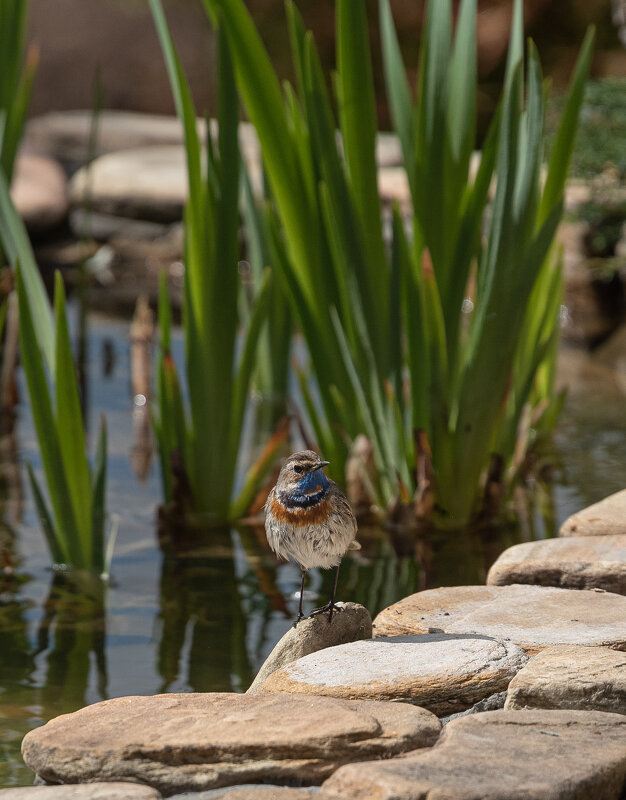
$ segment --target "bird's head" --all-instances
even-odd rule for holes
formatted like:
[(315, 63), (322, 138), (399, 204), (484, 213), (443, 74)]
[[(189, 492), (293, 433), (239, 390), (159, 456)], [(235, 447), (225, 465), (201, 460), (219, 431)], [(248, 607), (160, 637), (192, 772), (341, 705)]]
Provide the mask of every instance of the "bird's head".
[(328, 484), (328, 479), (322, 470), (329, 462), (320, 459), (316, 452), (309, 450), (304, 450), (292, 454), (284, 463), (279, 474), (277, 485), (278, 490), (285, 493), (298, 492), (308, 493), (317, 488), (326, 488)]

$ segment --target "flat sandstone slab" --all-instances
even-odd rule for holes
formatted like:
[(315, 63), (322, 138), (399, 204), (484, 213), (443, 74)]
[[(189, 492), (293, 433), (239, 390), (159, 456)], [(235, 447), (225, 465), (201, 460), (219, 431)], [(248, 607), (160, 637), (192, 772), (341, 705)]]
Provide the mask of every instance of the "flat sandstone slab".
[(514, 644), (476, 636), (434, 634), (414, 637), (397, 637), (355, 642), (330, 648), (304, 657), (275, 672), (265, 680), (259, 691), (319, 695), (350, 699), (405, 700), (423, 707), (440, 716), (461, 711), (492, 695), (506, 690), (510, 681), (527, 662), (526, 653)]
[(37, 786), (19, 787), (0, 790), (0, 800), (161, 800), (161, 794), (151, 787), (139, 784), (126, 782), (103, 782), (98, 783), (56, 786)]
[(558, 535), (564, 537), (575, 536), (590, 536), (622, 534), (626, 534), (626, 489), (613, 494), (594, 504), (570, 516), (562, 525)]
[(618, 649), (626, 649), (626, 597), (612, 593), (594, 590), (590, 591), (521, 585), (504, 586), (473, 586), (445, 587), (416, 593), (383, 610), (375, 619), (373, 625), (374, 637), (423, 634), (436, 632), (474, 634), (512, 641), (531, 655), (546, 647), (559, 644), (605, 645)]
[(513, 679), (508, 690), (505, 709), (543, 708), (548, 709), (584, 709), (619, 713), (626, 715), (626, 653), (607, 648), (575, 646), (558, 646), (545, 649), (532, 659), (527, 664)]
[(70, 783), (131, 779), (151, 785), (166, 795), (248, 783), (320, 783), (339, 766), (351, 762), (391, 756), (433, 744), (439, 736), (440, 723), (432, 713), (408, 704), (285, 695), (244, 695), (232, 693), (176, 694), (117, 698), (92, 705), (70, 714), (63, 715), (28, 733), (21, 744), (25, 763), (46, 781)]
[(523, 543), (510, 547), (501, 554), (488, 572), (487, 585), (529, 584), (577, 589), (599, 588), (619, 594), (626, 594), (626, 534), (548, 539)]
[(626, 779), (626, 719), (621, 715), (587, 711), (504, 711), (500, 710), (462, 717), (450, 722), (435, 747), (407, 757), (342, 767), (323, 784), (321, 796), (325, 800), (355, 800), (368, 797), (378, 800), (502, 800), (585, 800), (620, 800)]

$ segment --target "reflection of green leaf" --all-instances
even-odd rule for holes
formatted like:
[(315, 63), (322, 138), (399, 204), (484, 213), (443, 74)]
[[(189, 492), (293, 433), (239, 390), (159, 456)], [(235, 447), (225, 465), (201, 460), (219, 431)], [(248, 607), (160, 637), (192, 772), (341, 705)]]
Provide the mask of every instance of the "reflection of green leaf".
[(57, 539), (53, 522), (30, 462), (26, 462), (27, 470), (35, 502), (36, 508), (43, 531), (51, 554), (55, 563), (59, 564), (69, 562), (69, 558), (66, 558), (60, 543)]

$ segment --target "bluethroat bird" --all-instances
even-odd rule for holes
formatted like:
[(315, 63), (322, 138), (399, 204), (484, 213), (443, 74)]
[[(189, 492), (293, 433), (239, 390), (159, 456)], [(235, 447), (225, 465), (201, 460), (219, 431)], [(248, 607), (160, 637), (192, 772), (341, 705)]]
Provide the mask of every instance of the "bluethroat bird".
[(269, 546), (278, 557), (286, 560), (290, 557), (299, 564), (302, 572), (298, 614), (295, 625), (303, 618), (302, 606), (305, 576), (308, 569), (315, 567), (329, 568), (336, 567), (332, 596), (328, 604), (311, 612), (311, 616), (328, 611), (330, 623), (334, 611), (337, 607), (334, 603), (341, 558), (347, 551), (360, 549), (360, 544), (356, 541), (357, 523), (348, 500), (335, 483), (326, 476), (322, 469), (330, 462), (321, 460), (314, 451), (304, 450), (292, 454), (285, 462), (280, 471), (276, 485), (269, 494), (265, 507), (266, 512), (265, 527)]

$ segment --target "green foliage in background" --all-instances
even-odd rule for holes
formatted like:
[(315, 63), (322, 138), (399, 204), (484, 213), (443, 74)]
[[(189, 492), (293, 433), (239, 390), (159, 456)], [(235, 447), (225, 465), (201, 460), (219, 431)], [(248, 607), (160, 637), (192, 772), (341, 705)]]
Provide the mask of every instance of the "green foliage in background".
[[(280, 225), (270, 225), (270, 262), (280, 278), (294, 317), (304, 335), (317, 380), (314, 391), (302, 375), (300, 385), (317, 444), (330, 462), (333, 474), (341, 481), (350, 439), (372, 422), (394, 435), (381, 409), (368, 406), (354, 377), (374, 370), (377, 376), (399, 375), (402, 357), (396, 345), (399, 334), (399, 285), (383, 240), (374, 151), (376, 131), (373, 86), (363, 5), (339, 2), (338, 15), (342, 21), (338, 29), (339, 68), (336, 82), (340, 123), (345, 145), (345, 158), (337, 147), (335, 120), (316, 49), (293, 4), (287, 6), (290, 37), (298, 84), (282, 91), (259, 36), (242, 2), (209, 2), (205, 3), (215, 19), (219, 16), (231, 46), (240, 93), (248, 115), (258, 134), (273, 204)], [(380, 470), (380, 478), (389, 494), (395, 484), (394, 473)]]
[(87, 460), (83, 418), (74, 361), (69, 337), (65, 306), (65, 296), (61, 277), (57, 273), (55, 285), (55, 320), (24, 226), (12, 203), (6, 178), (0, 171), (0, 243), (16, 274), (19, 314), (19, 336), (21, 359), (26, 377), (31, 409), (38, 441), (49, 500), (47, 501), (31, 466), (27, 466), (39, 518), (54, 562), (101, 573), (108, 572), (111, 548), (105, 556), (106, 430), (102, 421), (93, 472)]
[[(289, 362), (293, 329), (293, 321), (283, 287), (278, 280), (273, 279), (269, 291), (267, 317), (259, 338), (254, 375), (254, 384), (260, 400), (256, 420), (257, 427), (264, 431), (273, 430), (283, 420), (287, 410), (290, 370)], [(243, 205), (242, 214), (244, 223), (246, 255), (250, 271), (247, 277), (247, 290), (240, 299), (241, 315), (245, 325), (249, 324), (250, 314), (254, 304), (255, 287), (262, 285), (264, 269), (274, 262), (272, 243), (277, 237), (278, 222), (268, 190), (267, 181), (263, 181), (263, 194), (260, 198), (255, 195), (248, 173), (243, 169)]]
[(0, 167), (10, 184), (14, 163), (23, 128), (35, 71), (35, 58), (30, 58), (24, 64), (24, 41), (28, 4), (27, 0), (3, 0), (0, 4)]
[[(608, 77), (588, 81), (585, 88), (583, 104), (581, 109), (579, 129), (573, 154), (571, 171), (572, 175), (583, 178), (594, 178), (609, 165), (613, 165), (617, 170), (622, 182), (626, 175), (626, 78)], [(550, 144), (554, 137), (559, 119), (567, 100), (566, 95), (558, 95), (549, 101), (547, 117), (547, 126)]]
[(149, 0), (163, 50), (179, 118), (184, 127), (189, 193), (184, 217), (185, 235), (184, 258), (185, 268), (183, 321), (185, 337), (188, 405), (183, 399), (176, 366), (171, 355), (170, 317), (165, 280), (162, 280), (159, 319), (161, 343), (157, 374), (157, 396), (153, 416), (160, 453), (165, 500), (182, 506), (184, 512), (195, 512), (210, 521), (220, 522), (243, 515), (258, 488), (258, 482), (272, 462), (273, 446), (264, 452), (236, 498), (233, 494), (243, 423), (260, 333), (267, 316), (272, 280), (269, 272), (264, 273), (255, 291), (254, 302), (244, 330), (240, 332), (239, 230), (240, 166), (241, 158), (238, 143), (238, 102), (229, 50), (224, 36), (219, 40), (218, 131), (214, 137), (208, 125), (204, 150), (198, 138), (195, 109), (159, 0)]
[[(280, 85), (243, 0), (203, 0), (211, 17), (229, 39), (240, 94), (261, 141), (263, 157), (281, 230), (273, 235), (272, 256), (307, 344), (316, 380), (315, 392), (303, 378), (300, 385), (318, 444), (340, 481), (350, 442), (363, 431), (372, 442), (376, 473), (371, 488), (383, 508), (397, 497), (429, 506), (422, 493), (434, 485), (423, 477), (433, 468), (437, 515), (442, 524), (463, 525), (479, 510), (485, 472), (497, 455), (500, 483), (513, 475), (532, 436), (528, 419), (548, 425), (555, 412), (552, 383), (562, 277), (552, 242), (561, 213), (562, 196), (592, 45), (592, 33), (586, 38), (550, 157), (545, 185), (541, 180), (545, 96), (539, 60), (531, 42), (524, 60), (522, 2), (516, 0), (505, 84), (500, 105), (487, 137), (476, 176), (469, 176), (476, 121), (476, 2), (462, 2), (454, 35), (450, 0), (429, 3), (422, 45), (417, 102), (412, 101), (388, 3), (380, 0), (384, 63), (392, 117), (401, 145), (413, 206), (413, 225), (408, 231), (397, 209), (393, 211), (391, 247), (385, 247), (375, 159), (376, 118), (365, 6), (346, 0), (337, 0), (337, 54), (332, 105), (311, 34), (305, 32), (294, 3), (286, 4), (297, 86)], [(497, 185), (491, 206), (489, 193), (494, 177)]]
[[(562, 279), (560, 263), (551, 245), (562, 210), (562, 198), (592, 47), (593, 33), (586, 36), (547, 166), (545, 182), (540, 178), (543, 160), (545, 96), (538, 54), (530, 41), (524, 64), (522, 2), (515, 3), (505, 82), (499, 109), (488, 134), (475, 181), (467, 181), (475, 118), (476, 73), (475, 2), (463, 2), (454, 40), (451, 34), (450, 3), (430, 3), (421, 54), (419, 102), (411, 113), (387, 0), (382, 0), (382, 23), (387, 82), (395, 127), (401, 140), (415, 211), (411, 290), (421, 300), (427, 339), (440, 355), (429, 359), (431, 380), (424, 386), (422, 360), (409, 361), (413, 391), (429, 392), (428, 417), (414, 417), (414, 427), (426, 429), (431, 445), (437, 490), (436, 501), (450, 521), (466, 521), (476, 506), (477, 487), (494, 453), (512, 467), (525, 410), (533, 416), (550, 406)], [(419, 265), (425, 249), (429, 252), (437, 288), (424, 303)], [(471, 294), (474, 309), (465, 328), (460, 324), (462, 303), (470, 279), (476, 284)], [(480, 236), (492, 174), (497, 182), (484, 242)]]

